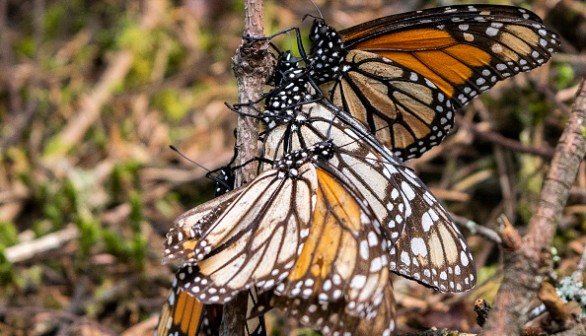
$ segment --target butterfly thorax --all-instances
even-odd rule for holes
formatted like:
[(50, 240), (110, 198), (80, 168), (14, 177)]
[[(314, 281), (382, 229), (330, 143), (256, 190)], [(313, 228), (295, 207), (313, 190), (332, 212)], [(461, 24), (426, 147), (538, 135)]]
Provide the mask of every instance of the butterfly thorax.
[(216, 196), (222, 195), (232, 190), (234, 185), (235, 177), (234, 173), (230, 167), (223, 167), (218, 170), (217, 175), (212, 178), (216, 183), (216, 191), (215, 189)]
[(339, 33), (333, 28), (325, 24), (324, 20), (316, 19), (313, 24), (310, 36), (311, 46), (309, 59), (311, 69), (310, 73), (314, 79), (318, 84), (337, 79), (341, 74), (340, 68), (341, 68), (347, 53), (344, 47), (344, 43)]
[[(266, 97), (264, 110), (260, 116), (261, 120), (265, 123), (268, 129), (270, 130), (281, 124), (303, 122), (307, 117), (302, 111), (302, 105), (314, 99), (311, 93), (310, 85), (307, 79), (304, 75), (305, 71), (299, 68), (299, 60), (287, 58), (284, 63), (279, 62), (278, 70), (273, 77), (276, 86), (281, 88), (274, 91)], [(281, 59), (287, 56), (280, 56)], [(285, 54), (290, 55), (290, 53)]]
[(320, 160), (328, 160), (332, 158), (334, 153), (333, 150), (333, 144), (331, 140), (326, 140), (307, 147), (301, 150), (294, 151), (287, 154), (281, 159), (274, 163), (273, 168), (279, 170), (279, 178), (295, 178), (299, 177), (299, 171), (300, 167), (309, 162), (317, 163)]

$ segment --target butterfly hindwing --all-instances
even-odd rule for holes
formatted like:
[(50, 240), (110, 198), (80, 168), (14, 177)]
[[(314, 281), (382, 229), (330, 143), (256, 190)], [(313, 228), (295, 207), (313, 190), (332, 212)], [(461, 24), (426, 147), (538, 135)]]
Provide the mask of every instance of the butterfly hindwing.
[(559, 46), (559, 37), (544, 26), (540, 18), (524, 8), (490, 5), (461, 5), (429, 9), (390, 16), (367, 22), (338, 32), (320, 19), (315, 19), (310, 35), (311, 47), (308, 58), (311, 77), (317, 82), (327, 98), (359, 120), (387, 146), (404, 160), (417, 157), (440, 142), (453, 124), (454, 110), (467, 104), (470, 100), (502, 80), (524, 71), (528, 71), (545, 63)]
[(264, 296), (271, 296), (264, 301), (270, 301), (270, 306), (281, 309), (297, 320), (303, 326), (321, 331), (325, 335), (343, 335), (347, 333), (354, 335), (380, 335), (389, 336), (395, 328), (394, 316), (395, 315), (394, 299), (391, 282), (386, 282), (382, 296), (383, 300), (380, 304), (376, 316), (369, 319), (361, 319), (346, 312), (344, 308), (347, 304), (343, 299), (333, 302), (320, 302), (315, 298), (291, 298), (284, 296), (272, 295), (272, 293), (265, 293)]
[(349, 69), (336, 81), (328, 81), (320, 86), (326, 96), (333, 104), (351, 112), (353, 116), (364, 123), (382, 143), (392, 150), (394, 154), (404, 159), (417, 157), (441, 142), (453, 126), (455, 109), (452, 104), (433, 82), (400, 64), (370, 52), (350, 50), (345, 61)]

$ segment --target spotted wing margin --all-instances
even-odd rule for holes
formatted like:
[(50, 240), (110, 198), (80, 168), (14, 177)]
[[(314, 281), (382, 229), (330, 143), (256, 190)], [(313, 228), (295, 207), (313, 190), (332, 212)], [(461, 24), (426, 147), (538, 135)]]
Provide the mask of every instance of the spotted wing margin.
[(315, 204), (315, 195), (317, 188), (317, 179), (314, 166), (310, 163), (306, 163), (299, 167), (297, 178), (283, 177), (279, 170), (270, 170), (263, 173), (245, 187), (231, 205), (226, 208), (196, 243), (194, 247), (194, 256), (198, 262), (196, 266), (187, 265), (183, 274), (178, 274), (179, 283), (182, 288), (204, 303), (225, 303), (240, 291), (247, 289), (254, 285), (265, 290), (270, 289), (287, 277), (306, 239)]
[[(388, 215), (384, 217), (375, 212), (381, 219), (383, 235), (389, 240), (390, 252), (390, 267), (392, 271), (419, 282), (442, 292), (462, 292), (474, 287), (476, 279), (476, 271), (472, 255), (463, 236), (447, 211), (429, 190), (425, 184), (407, 167), (393, 157), (389, 150), (382, 146), (373, 148), (363, 143), (355, 147), (349, 145), (341, 147), (337, 155), (339, 161), (331, 160), (343, 174), (355, 183), (362, 192), (374, 184), (380, 185), (381, 181), (364, 178), (364, 176), (374, 176), (366, 173), (365, 167), (376, 167), (381, 164), (387, 180), (385, 192), (388, 196), (386, 206)], [(360, 136), (353, 135), (353, 130), (340, 123), (339, 127), (359, 144)]]
[(163, 263), (167, 263), (173, 260), (181, 260), (187, 262), (195, 262), (194, 249), (198, 241), (209, 228), (226, 210), (234, 201), (244, 191), (246, 187), (242, 187), (238, 189), (215, 198), (194, 208), (189, 210), (181, 215), (174, 221), (174, 225), (169, 231), (166, 236), (166, 244), (163, 259)]
[(203, 304), (180, 289), (176, 280), (174, 280), (170, 293), (161, 311), (161, 313), (154, 335), (157, 336), (169, 336), (173, 335), (177, 336), (198, 335), (203, 321)]
[(358, 50), (351, 50), (346, 56), (347, 69), (338, 80), (326, 82), (319, 86), (323, 93), (335, 106), (340, 106), (365, 125), (384, 145), (393, 150), (394, 154), (404, 160), (418, 157), (431, 148), (439, 144), (448, 133), (454, 123), (454, 108), (443, 92), (428, 79), (398, 63), (389, 60), (374, 53)]
[[(380, 226), (370, 207), (366, 204), (354, 187), (338, 173), (328, 168), (317, 168), (318, 184), (316, 209), (307, 240), (300, 255), (286, 280), (274, 290), (277, 294), (289, 297), (300, 297), (306, 299), (314, 296), (321, 303), (345, 300), (348, 314), (365, 318), (375, 314), (382, 299), (384, 285), (388, 282), (388, 276), (386, 242), (381, 235)], [(328, 166), (327, 162), (320, 162), (320, 165)]]
[(383, 293), (383, 298), (376, 315), (370, 319), (362, 319), (347, 313), (343, 308), (348, 304), (342, 299), (336, 302), (328, 303), (321, 303), (314, 297), (306, 299), (300, 298), (292, 298), (266, 293), (262, 295), (270, 296), (270, 306), (283, 310), (291, 317), (297, 320), (303, 326), (320, 331), (323, 335), (345, 335), (349, 333), (353, 335), (382, 335), (389, 336), (395, 328), (394, 315), (395, 317), (395, 304), (391, 282), (389, 280), (385, 285)]
[(346, 49), (358, 49), (371, 52), (395, 61), (429, 79), (443, 91), (458, 106), (463, 106), (478, 94), (487, 90), (499, 81), (523, 71), (527, 71), (545, 63), (559, 46), (559, 37), (553, 32), (545, 27), (539, 17), (526, 9), (515, 7), (488, 5), (462, 5), (429, 9), (382, 18), (340, 31)]
[(391, 248), (390, 255), (391, 261), (390, 266), (392, 271), (403, 276), (410, 278), (439, 291), (448, 293), (461, 292), (471, 289), (476, 284), (476, 270), (472, 255), (464, 238), (447, 212), (429, 191), (425, 191), (420, 199), (412, 205), (419, 221), (406, 226), (397, 244)]
[[(355, 147), (351, 145), (341, 146), (336, 156), (339, 160), (329, 160), (366, 195), (366, 190), (385, 185), (387, 216), (381, 215), (381, 212), (375, 211), (381, 221), (383, 234), (389, 240), (391, 264), (390, 269), (395, 272), (443, 292), (461, 292), (474, 287), (476, 273), (473, 258), (462, 235), (447, 211), (431, 193), (424, 183), (408, 168), (399, 161), (393, 159), (392, 154), (383, 146), (376, 151), (363, 143)], [(377, 179), (369, 170), (378, 166), (386, 178), (386, 182)], [(343, 131), (360, 144), (359, 135), (352, 135), (352, 129), (348, 128)], [(339, 128), (344, 129), (345, 125), (340, 124)]]

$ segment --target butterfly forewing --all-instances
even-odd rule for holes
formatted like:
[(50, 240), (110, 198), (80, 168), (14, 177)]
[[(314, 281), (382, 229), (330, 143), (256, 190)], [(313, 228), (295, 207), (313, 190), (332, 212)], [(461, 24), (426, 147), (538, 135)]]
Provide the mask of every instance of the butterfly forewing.
[[(382, 299), (384, 285), (388, 282), (388, 276), (386, 242), (381, 236), (380, 225), (369, 207), (363, 203), (362, 196), (334, 169), (331, 173), (318, 167), (317, 171), (318, 181), (317, 204), (309, 235), (301, 253), (286, 281), (277, 287), (275, 292), (282, 296), (307, 298), (316, 297), (319, 303), (338, 301), (343, 298), (347, 303), (346, 308), (349, 314), (366, 318), (370, 314), (374, 314)], [(318, 163), (327, 166), (327, 161)]]
[(195, 244), (194, 253), (198, 261), (197, 266), (188, 265), (184, 275), (178, 275), (180, 286), (204, 303), (221, 303), (230, 300), (235, 294), (256, 284), (259, 288), (270, 289), (287, 276), (307, 236), (315, 203), (315, 196), (317, 185), (315, 169), (310, 163), (305, 163), (296, 170), (297, 177), (282, 176), (283, 171), (272, 169), (260, 175), (248, 185), (244, 189), (229, 207), (227, 207)]
[(167, 234), (163, 259), (163, 263), (167, 263), (173, 260), (179, 260), (187, 262), (194, 262), (197, 260), (194, 253), (194, 249), (202, 235), (225, 211), (245, 189), (241, 188), (225, 194), (185, 212), (176, 219), (173, 226)]
[(463, 5), (424, 10), (406, 15), (392, 16), (363, 24), (340, 32), (346, 48), (373, 52), (402, 64), (434, 82), (447, 96), (460, 106), (464, 105), (472, 98), (491, 87), (498, 81), (523, 71), (527, 71), (545, 63), (559, 46), (559, 40), (556, 34), (546, 28), (539, 17), (525, 9), (513, 7), (484, 5), (474, 6)]

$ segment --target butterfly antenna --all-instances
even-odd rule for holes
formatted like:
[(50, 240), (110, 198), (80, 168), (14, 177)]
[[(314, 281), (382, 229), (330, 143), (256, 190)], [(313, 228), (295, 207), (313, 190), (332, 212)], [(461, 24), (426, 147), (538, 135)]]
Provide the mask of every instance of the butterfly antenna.
[[(314, 7), (315, 7), (317, 12), (318, 12), (319, 16), (323, 21), (324, 19), (324, 17), (322, 13), (319, 8), (319, 7), (313, 0), (309, 0)], [(304, 18), (308, 16), (309, 15), (307, 15), (303, 18), (306, 19)]]
[(195, 161), (191, 159), (178, 150), (175, 146), (171, 145), (169, 145), (169, 147), (184, 159), (202, 169), (209, 173), (210, 171), (209, 169)]

